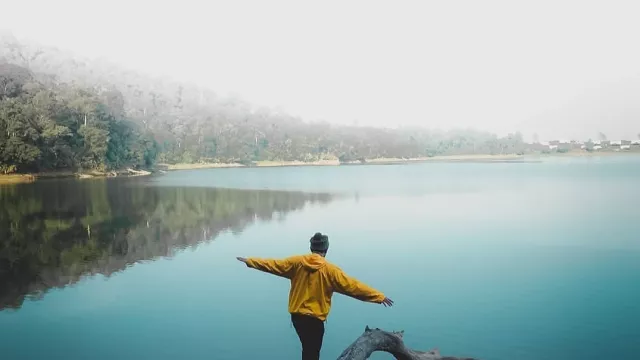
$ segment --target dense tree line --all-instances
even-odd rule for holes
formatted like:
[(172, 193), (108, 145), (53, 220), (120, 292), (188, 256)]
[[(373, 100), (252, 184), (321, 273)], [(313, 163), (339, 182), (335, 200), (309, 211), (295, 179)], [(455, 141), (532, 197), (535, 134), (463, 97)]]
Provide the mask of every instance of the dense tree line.
[[(23, 81), (22, 90), (17, 87), (3, 106), (12, 109), (12, 103), (33, 104), (37, 94), (44, 92), (39, 98), (56, 99), (51, 106), (61, 111), (49, 117), (62, 122), (58, 126), (66, 127), (74, 140), (65, 144), (76, 156), (59, 161), (54, 152), (29, 151), (17, 159), (15, 155), (2, 161), (11, 164), (26, 162), (38, 167), (75, 165), (91, 167), (115, 167), (125, 164), (148, 165), (155, 160), (162, 163), (237, 162), (247, 163), (260, 160), (297, 161), (314, 161), (324, 159), (339, 159), (343, 161), (386, 157), (391, 158), (404, 158), (443, 155), (520, 153), (526, 150), (520, 133), (502, 137), (476, 130), (430, 131), (423, 128), (408, 128), (392, 129), (350, 126), (338, 126), (323, 122), (310, 123), (296, 117), (268, 108), (253, 106), (239, 99), (220, 97), (210, 90), (197, 86), (139, 74), (103, 61), (80, 59), (59, 50), (20, 43), (10, 36), (0, 36), (0, 58), (13, 65), (21, 66), (21, 78), (7, 80), (16, 85), (26, 77), (24, 68), (33, 73), (27, 82)], [(65, 129), (53, 127), (54, 138), (67, 137)], [(32, 84), (34, 79), (40, 86), (39, 91), (24, 88), (27, 83)], [(57, 143), (52, 139), (43, 139), (39, 143)], [(126, 135), (133, 128), (135, 135)], [(3, 112), (3, 122), (9, 122)]]
[(156, 146), (151, 134), (125, 118), (122, 97), (119, 92), (112, 90), (99, 91), (66, 84), (56, 84), (38, 81), (28, 69), (12, 64), (0, 63), (0, 172), (29, 171), (75, 168), (105, 170), (130, 166), (149, 166), (156, 160)]

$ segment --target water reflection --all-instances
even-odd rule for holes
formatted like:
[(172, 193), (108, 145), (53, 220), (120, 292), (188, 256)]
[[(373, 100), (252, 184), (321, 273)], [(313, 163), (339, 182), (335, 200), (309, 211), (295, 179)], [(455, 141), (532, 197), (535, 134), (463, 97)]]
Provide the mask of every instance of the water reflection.
[(26, 298), (41, 298), (48, 289), (73, 284), (85, 275), (100, 273), (108, 276), (136, 262), (172, 255), (176, 250), (210, 240), (228, 229), (236, 234), (258, 219), (263, 220), (281, 219), (286, 213), (302, 208), (309, 203), (326, 203), (331, 201), (331, 195), (298, 192), (201, 188), (153, 187), (140, 180), (111, 179), (107, 180), (42, 182), (0, 188), (0, 309), (20, 307)]

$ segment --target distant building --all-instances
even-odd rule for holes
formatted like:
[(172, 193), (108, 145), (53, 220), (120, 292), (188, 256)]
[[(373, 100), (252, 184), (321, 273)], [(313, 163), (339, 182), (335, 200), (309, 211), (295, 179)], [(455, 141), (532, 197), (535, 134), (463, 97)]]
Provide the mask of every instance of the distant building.
[(621, 145), (620, 148), (622, 150), (628, 150), (632, 147), (629, 145)]
[(601, 150), (603, 147), (599, 145), (597, 145), (593, 147), (593, 150), (598, 151), (596, 150)]
[(631, 144), (632, 145), (640, 145), (640, 140), (634, 140), (636, 141), (632, 141)]
[(622, 140), (613, 140), (610, 142), (610, 146), (621, 146), (622, 144)]

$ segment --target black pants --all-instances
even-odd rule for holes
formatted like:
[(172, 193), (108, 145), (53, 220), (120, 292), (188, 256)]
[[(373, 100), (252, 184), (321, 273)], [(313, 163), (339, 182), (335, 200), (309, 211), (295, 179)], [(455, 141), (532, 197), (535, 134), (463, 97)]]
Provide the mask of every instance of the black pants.
[(302, 345), (302, 360), (320, 360), (320, 352), (322, 345), (324, 333), (324, 322), (318, 319), (307, 315), (292, 314), (291, 316), (293, 324)]

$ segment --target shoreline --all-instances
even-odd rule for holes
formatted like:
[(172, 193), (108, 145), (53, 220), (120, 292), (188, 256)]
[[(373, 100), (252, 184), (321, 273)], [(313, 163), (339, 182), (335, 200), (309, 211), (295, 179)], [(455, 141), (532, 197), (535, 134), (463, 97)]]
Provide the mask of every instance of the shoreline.
[(310, 162), (296, 161), (257, 161), (250, 165), (235, 163), (158, 164), (153, 170), (134, 170), (130, 168), (107, 172), (92, 171), (78, 172), (67, 170), (50, 171), (39, 173), (15, 174), (0, 174), (0, 185), (28, 183), (43, 179), (57, 179), (66, 178), (89, 179), (117, 177), (149, 176), (158, 173), (165, 173), (169, 171), (179, 171), (224, 168), (245, 168), (278, 167), (323, 166), (351, 166), (374, 165), (393, 165), (414, 164), (434, 162), (467, 163), (514, 163), (539, 162), (545, 158), (579, 157), (626, 156), (640, 156), (640, 151), (613, 152), (613, 151), (600, 152), (570, 151), (572, 152), (545, 154), (540, 153), (521, 155), (512, 154), (498, 155), (479, 154), (459, 155), (449, 155), (428, 157), (406, 158), (381, 158), (367, 159), (363, 162), (359, 161), (340, 162), (339, 160), (322, 160)]
[(601, 151), (597, 152), (579, 151), (575, 151), (564, 153), (560, 153), (542, 154), (544, 153), (536, 154), (530, 154), (526, 156), (533, 157), (589, 157), (615, 156), (636, 156), (640, 155), (640, 151), (635, 149), (628, 151)]
[(20, 184), (25, 183), (31, 183), (43, 179), (56, 179), (75, 178), (80, 180), (89, 179), (99, 179), (115, 177), (128, 177), (147, 176), (153, 174), (153, 172), (145, 170), (135, 170), (128, 168), (106, 172), (96, 171), (77, 172), (69, 170), (48, 171), (37, 173), (15, 174), (0, 174), (0, 185)]
[(524, 160), (525, 156), (517, 155), (448, 155), (446, 156), (424, 157), (403, 159), (399, 158), (381, 158), (367, 159), (363, 162), (358, 160), (346, 162), (341, 162), (337, 159), (333, 160), (321, 160), (309, 162), (297, 161), (275, 161), (269, 160), (261, 161), (257, 161), (250, 165), (235, 163), (209, 163), (189, 164), (185, 163), (175, 164), (158, 164), (157, 168), (161, 171), (173, 171), (192, 170), (222, 168), (248, 168), (271, 167), (287, 167), (310, 166), (345, 166), (368, 165), (382, 165), (445, 161), (445, 162), (480, 161), (490, 162)]
[(180, 163), (176, 164), (157, 164), (156, 168), (160, 171), (173, 171), (190, 170), (205, 169), (222, 168), (245, 167), (245, 165), (238, 163), (196, 163), (192, 164), (186, 163)]
[(513, 154), (496, 155), (474, 154), (470, 154), (468, 155), (450, 155), (427, 157), (421, 157), (404, 159), (400, 158), (382, 158), (370, 159), (363, 163), (357, 162), (356, 165), (360, 164), (365, 165), (371, 164), (372, 165), (401, 164), (437, 162), (513, 162), (517, 161), (520, 162), (525, 160), (526, 156)]
[(18, 184), (25, 183), (31, 183), (36, 181), (36, 177), (34, 175), (30, 174), (0, 174), (0, 185)]

